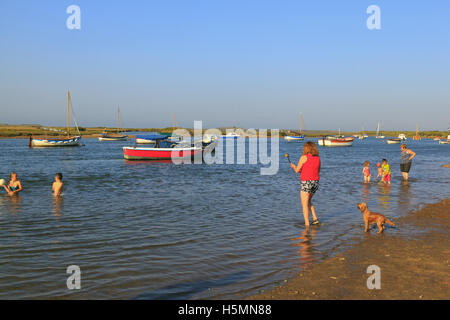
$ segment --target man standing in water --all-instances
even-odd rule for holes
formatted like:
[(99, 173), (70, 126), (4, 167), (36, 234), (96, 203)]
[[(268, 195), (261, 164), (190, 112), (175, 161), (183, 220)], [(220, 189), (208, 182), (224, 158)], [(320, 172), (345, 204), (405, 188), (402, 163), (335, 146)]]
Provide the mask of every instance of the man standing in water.
[(412, 162), (412, 160), (416, 155), (416, 153), (411, 150), (407, 148), (406, 144), (402, 144), (401, 146), (400, 165), (401, 172), (404, 180), (407, 181)]

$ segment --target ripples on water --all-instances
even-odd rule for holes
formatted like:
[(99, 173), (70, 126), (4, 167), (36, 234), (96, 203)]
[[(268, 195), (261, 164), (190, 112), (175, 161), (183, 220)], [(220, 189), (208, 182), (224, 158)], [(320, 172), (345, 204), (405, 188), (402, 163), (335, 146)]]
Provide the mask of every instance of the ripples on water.
[[(365, 201), (372, 210), (382, 212), (394, 220), (420, 204), (434, 202), (449, 196), (449, 170), (439, 166), (449, 162), (450, 148), (432, 141), (409, 142), (410, 147), (418, 154), (412, 166), (410, 183), (402, 184), (399, 168), (399, 145), (387, 145), (383, 141), (371, 138), (355, 142), (352, 148), (320, 148), (322, 163), (320, 188), (314, 199), (321, 225), (305, 230), (299, 202), (299, 181), (283, 156), (287, 151), (293, 160), (300, 156), (302, 143), (290, 143), (280, 140), (280, 170), (276, 176), (260, 176), (259, 165), (175, 165), (171, 163), (129, 162), (122, 159), (121, 147), (130, 142), (99, 142), (93, 139), (84, 139), (85, 147), (53, 149), (28, 149), (26, 140), (1, 140), (0, 175), (6, 178), (10, 171), (17, 171), (24, 187), (19, 198), (0, 195), (0, 298), (78, 298), (156, 299), (241, 298), (272, 287), (301, 269), (343, 250), (356, 241), (365, 237), (361, 213), (356, 208), (356, 202)], [(370, 160), (372, 176), (376, 176), (376, 162), (386, 157), (391, 165), (393, 176), (391, 187), (362, 183), (362, 162)], [(66, 288), (66, 267), (73, 264), (79, 265), (82, 273), (82, 290), (71, 291)], [(63, 172), (65, 185), (64, 198), (54, 200), (50, 191), (55, 172)], [(410, 234), (414, 230), (391, 227), (383, 236)]]

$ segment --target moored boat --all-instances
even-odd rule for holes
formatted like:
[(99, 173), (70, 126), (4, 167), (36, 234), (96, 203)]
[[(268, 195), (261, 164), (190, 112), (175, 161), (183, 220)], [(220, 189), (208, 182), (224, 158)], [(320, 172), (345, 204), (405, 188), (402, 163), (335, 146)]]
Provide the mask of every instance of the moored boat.
[(64, 139), (65, 138), (38, 138), (30, 137), (29, 140), (29, 146), (32, 147), (60, 147), (79, 146), (79, 141), (81, 140), (81, 136), (75, 136)]
[(128, 140), (128, 136), (126, 135), (120, 135), (119, 132), (119, 118), (120, 110), (118, 107), (117, 114), (117, 129), (116, 133), (107, 133), (106, 130), (103, 132), (99, 138), (99, 141), (126, 141)]
[(81, 139), (81, 136), (78, 129), (78, 126), (76, 126), (79, 135), (75, 136), (70, 136), (70, 93), (68, 89), (67, 96), (67, 137), (42, 137), (36, 138), (33, 136), (29, 136), (29, 147), (65, 147), (78, 146)]
[(124, 135), (108, 134), (104, 133), (99, 137), (99, 141), (126, 141), (128, 140), (128, 136)]
[(403, 139), (397, 138), (387, 138), (386, 141), (387, 144), (400, 144), (402, 140)]
[(355, 135), (352, 137), (356, 137), (360, 140), (362, 140), (368, 137), (368, 136), (366, 133), (365, 135), (364, 128), (363, 126), (361, 133), (359, 135)]
[(217, 140), (212, 141), (209, 143), (176, 143), (169, 140), (167, 135), (155, 135), (151, 137), (147, 137), (155, 141), (154, 147), (140, 147), (136, 146), (130, 147), (123, 147), (123, 155), (126, 160), (170, 160), (187, 159), (195, 157), (196, 155), (203, 154), (204, 151), (212, 151), (217, 144)]
[(380, 122), (378, 122), (376, 133), (376, 134), (375, 138), (379, 139), (383, 139), (386, 137), (383, 135), (381, 135), (380, 128)]
[(154, 136), (156, 135), (136, 135), (136, 144), (153, 144), (155, 143)]
[(413, 140), (414, 140), (418, 141), (422, 139), (421, 138), (419, 135), (419, 129), (417, 124), (416, 127), (416, 134), (413, 138)]
[(240, 137), (240, 135), (234, 132), (229, 132), (225, 135), (222, 135), (221, 138), (228, 139), (236, 139)]
[(354, 138), (352, 137), (337, 138), (331, 137), (325, 137), (318, 140), (319, 147), (320, 146), (339, 147), (345, 147), (352, 146), (353, 144)]
[(299, 133), (296, 133), (289, 135), (284, 136), (284, 139), (288, 141), (300, 141), (304, 140), (305, 137), (303, 133), (302, 132), (302, 115), (300, 112), (300, 125), (299, 129), (300, 129)]
[(450, 144), (450, 135), (448, 135), (446, 140), (439, 140), (439, 144)]
[(288, 141), (299, 141), (304, 140), (304, 135), (294, 136), (286, 135), (288, 136), (284, 136), (284, 139)]
[(407, 138), (406, 135), (401, 133), (401, 134), (398, 135), (398, 138), (404, 141), (408, 139)]

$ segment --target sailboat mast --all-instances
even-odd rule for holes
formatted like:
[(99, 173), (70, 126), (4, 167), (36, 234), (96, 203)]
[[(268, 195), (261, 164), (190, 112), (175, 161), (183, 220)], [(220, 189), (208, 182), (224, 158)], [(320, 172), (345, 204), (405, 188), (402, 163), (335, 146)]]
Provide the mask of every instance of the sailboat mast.
[(69, 125), (70, 121), (69, 117), (70, 111), (70, 93), (68, 89), (67, 100), (67, 135), (69, 139), (70, 135), (70, 127)]
[(120, 109), (118, 105), (117, 116), (117, 135), (119, 132), (119, 115)]
[(300, 134), (302, 134), (302, 113), (300, 113)]

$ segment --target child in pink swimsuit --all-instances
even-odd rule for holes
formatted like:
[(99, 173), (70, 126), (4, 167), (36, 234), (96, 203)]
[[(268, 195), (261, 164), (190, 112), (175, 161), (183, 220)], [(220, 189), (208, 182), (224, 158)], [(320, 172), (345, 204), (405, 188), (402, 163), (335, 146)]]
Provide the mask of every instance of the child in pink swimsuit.
[(370, 181), (371, 176), (370, 171), (370, 163), (369, 161), (365, 161), (363, 165), (363, 171), (364, 179), (364, 183), (369, 183)]

